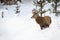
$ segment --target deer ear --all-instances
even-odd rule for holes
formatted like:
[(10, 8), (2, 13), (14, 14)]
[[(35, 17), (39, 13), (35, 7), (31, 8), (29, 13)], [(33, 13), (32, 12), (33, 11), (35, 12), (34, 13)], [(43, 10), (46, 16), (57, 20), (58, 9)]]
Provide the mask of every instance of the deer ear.
[(36, 12), (37, 11), (32, 11), (32, 14), (35, 14)]

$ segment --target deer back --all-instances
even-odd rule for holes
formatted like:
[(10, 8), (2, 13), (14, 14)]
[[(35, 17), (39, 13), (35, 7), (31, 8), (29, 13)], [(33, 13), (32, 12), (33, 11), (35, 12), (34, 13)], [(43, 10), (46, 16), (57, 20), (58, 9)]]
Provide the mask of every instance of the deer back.
[(44, 18), (47, 24), (51, 24), (51, 17), (47, 16), (44, 17)]

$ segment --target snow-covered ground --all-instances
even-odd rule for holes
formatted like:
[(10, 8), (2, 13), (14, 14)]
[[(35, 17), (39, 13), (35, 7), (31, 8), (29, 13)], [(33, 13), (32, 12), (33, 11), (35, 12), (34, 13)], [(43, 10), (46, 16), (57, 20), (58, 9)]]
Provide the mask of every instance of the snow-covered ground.
[[(22, 3), (20, 7), (20, 15), (19, 16), (16, 14), (15, 13), (16, 7), (15, 9), (16, 5), (9, 5), (11, 6), (7, 5), (9, 6), (3, 5), (1, 5), (5, 7), (0, 7), (1, 8), (0, 11), (0, 40), (60, 40), (60, 17), (56, 17), (55, 15), (51, 13), (50, 15), (48, 10), (48, 13), (47, 11), (45, 15), (47, 15), (51, 16), (52, 22), (49, 28), (47, 28), (43, 30), (41, 30), (39, 26), (35, 21), (34, 19), (31, 19), (32, 13), (32, 9), (34, 8), (33, 4), (29, 2), (30, 3)], [(2, 16), (1, 12), (4, 11), (4, 18), (1, 18), (1, 14)], [(7, 6), (8, 10), (5, 9)]]

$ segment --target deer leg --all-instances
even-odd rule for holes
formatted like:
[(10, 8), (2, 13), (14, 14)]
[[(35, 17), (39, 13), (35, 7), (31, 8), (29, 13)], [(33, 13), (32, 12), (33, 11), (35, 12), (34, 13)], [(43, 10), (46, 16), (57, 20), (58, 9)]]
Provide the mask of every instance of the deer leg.
[(43, 27), (41, 27), (41, 30), (43, 30)]
[(40, 24), (40, 29), (43, 30), (43, 28)]
[(49, 27), (49, 24), (45, 24), (45, 27)]

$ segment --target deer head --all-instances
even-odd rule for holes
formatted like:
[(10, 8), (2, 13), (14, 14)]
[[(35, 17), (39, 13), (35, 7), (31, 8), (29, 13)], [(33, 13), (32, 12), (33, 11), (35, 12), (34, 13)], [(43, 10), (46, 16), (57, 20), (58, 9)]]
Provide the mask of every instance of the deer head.
[(39, 12), (35, 10), (35, 12), (33, 9), (32, 14), (34, 15), (30, 18), (35, 18), (35, 19), (40, 15), (38, 14)]

